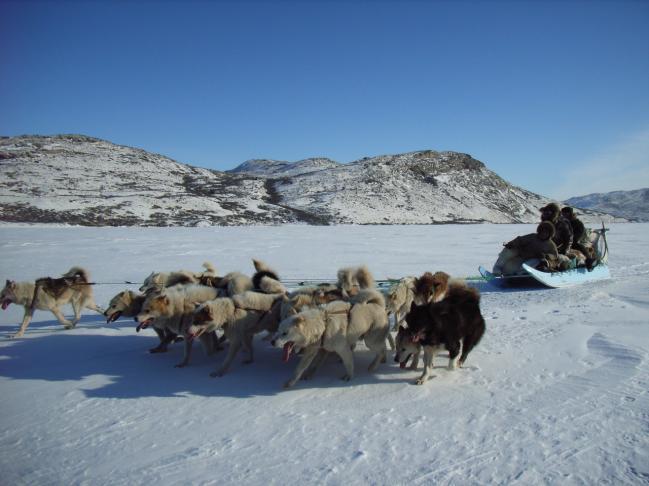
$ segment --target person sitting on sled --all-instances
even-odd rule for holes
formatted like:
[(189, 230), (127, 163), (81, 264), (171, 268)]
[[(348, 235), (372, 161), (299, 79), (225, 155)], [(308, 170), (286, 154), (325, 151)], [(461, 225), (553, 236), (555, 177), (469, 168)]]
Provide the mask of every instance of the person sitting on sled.
[(550, 203), (540, 209), (542, 221), (549, 221), (555, 226), (555, 234), (552, 238), (560, 255), (564, 255), (571, 249), (573, 241), (573, 232), (571, 224), (561, 213), (559, 207), (556, 203)]
[(577, 260), (577, 266), (585, 265), (590, 271), (597, 263), (597, 256), (590, 240), (590, 231), (586, 229), (582, 221), (577, 216), (572, 207), (566, 206), (561, 209), (561, 215), (570, 222), (573, 232), (572, 252)]
[(532, 266), (536, 266), (543, 262), (543, 269), (559, 269), (562, 265), (557, 248), (552, 239), (555, 234), (555, 227), (550, 221), (543, 221), (538, 226), (536, 232), (518, 237), (504, 244), (504, 248), (500, 253), (496, 262), (493, 268), (493, 273), (497, 275), (514, 275), (522, 272), (521, 267), (522, 263), (526, 262)]

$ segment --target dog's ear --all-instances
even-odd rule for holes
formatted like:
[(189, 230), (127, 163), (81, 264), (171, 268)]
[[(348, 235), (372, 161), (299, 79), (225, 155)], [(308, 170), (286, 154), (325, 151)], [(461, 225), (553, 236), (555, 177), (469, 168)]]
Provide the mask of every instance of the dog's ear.
[(169, 305), (170, 302), (168, 296), (164, 295), (159, 295), (155, 297), (155, 301), (160, 303), (164, 305)]
[(294, 322), (297, 327), (303, 327), (305, 320), (304, 316), (299, 314), (295, 316), (294, 321)]
[(425, 338), (425, 334), (423, 330), (420, 330), (420, 331), (411, 335), (411, 340), (413, 343), (417, 343), (421, 341), (421, 340)]
[(12, 290), (16, 288), (16, 283), (15, 281), (7, 280), (7, 286)]

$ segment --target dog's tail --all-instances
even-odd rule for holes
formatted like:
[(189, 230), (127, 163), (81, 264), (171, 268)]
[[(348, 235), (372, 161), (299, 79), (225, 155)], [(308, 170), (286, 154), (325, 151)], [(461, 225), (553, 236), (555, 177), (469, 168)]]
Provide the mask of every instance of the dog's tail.
[(365, 303), (366, 304), (376, 304), (380, 306), (385, 307), (385, 300), (382, 293), (373, 289), (363, 289), (351, 298), (350, 301), (353, 304)]
[(277, 272), (274, 270), (264, 262), (260, 260), (253, 259), (252, 261), (255, 269), (258, 272), (269, 272), (274, 274), (277, 275)]
[(359, 267), (358, 268), (355, 276), (361, 289), (371, 289), (375, 287), (375, 281), (373, 276), (367, 267), (364, 265)]
[(62, 275), (65, 277), (79, 279), (85, 283), (90, 283), (90, 277), (89, 272), (84, 268), (75, 266)]
[(205, 270), (205, 271), (202, 276), (217, 276), (217, 272), (215, 266), (210, 262), (207, 261), (202, 264), (202, 266)]
[(286, 288), (282, 283), (275, 279), (265, 274), (261, 279), (259, 283), (259, 289), (266, 293), (271, 294), (287, 294), (288, 292)]

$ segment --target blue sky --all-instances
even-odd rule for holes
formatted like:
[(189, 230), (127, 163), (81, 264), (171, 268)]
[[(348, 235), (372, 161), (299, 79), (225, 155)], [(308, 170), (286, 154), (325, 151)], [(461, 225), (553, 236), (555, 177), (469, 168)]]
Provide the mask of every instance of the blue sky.
[(551, 197), (560, 198), (594, 192), (649, 187), (649, 1), (380, 1), (98, 2), (10, 2), (2, 0), (0, 8), (0, 135), (81, 133), (160, 153), (186, 163), (225, 171), (252, 157), (293, 160), (322, 155), (344, 163), (364, 157), (425, 149), (454, 150), (471, 154), (510, 182)]

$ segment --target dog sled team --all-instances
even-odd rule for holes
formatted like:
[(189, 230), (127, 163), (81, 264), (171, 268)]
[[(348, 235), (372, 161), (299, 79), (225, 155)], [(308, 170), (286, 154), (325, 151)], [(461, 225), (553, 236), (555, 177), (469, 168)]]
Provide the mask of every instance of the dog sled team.
[(504, 244), (504, 248), (500, 253), (493, 267), (492, 273), (497, 276), (503, 276), (525, 274), (521, 264), (526, 263), (532, 267), (545, 272), (563, 271), (579, 267), (586, 267), (590, 272), (599, 262), (597, 248), (599, 233), (588, 230), (571, 207), (566, 206), (560, 209), (556, 203), (551, 203), (539, 209), (541, 213), (541, 221), (537, 228), (535, 233), (520, 236)]
[[(410, 362), (410, 369), (417, 369), (420, 355), (423, 351), (423, 372), (415, 383), (422, 384), (432, 377), (433, 358), (442, 351), (449, 355), (448, 369), (452, 370), (463, 364), (484, 333), (485, 323), (480, 310), (480, 297), (477, 290), (443, 272), (425, 273), (419, 277), (405, 277), (396, 282), (385, 294), (376, 289), (374, 278), (366, 266), (339, 269), (336, 283), (324, 283), (288, 292), (275, 270), (260, 261), (253, 260), (255, 271), (252, 277), (236, 271), (219, 277), (211, 264), (205, 262), (203, 272), (180, 271), (151, 273), (137, 292), (125, 290), (112, 297), (105, 312), (95, 304), (88, 272), (76, 266), (58, 279), (39, 279), (35, 283), (7, 281), (0, 297), (3, 310), (12, 303), (24, 306), (25, 315), (16, 337), (23, 336), (35, 309), (50, 310), (67, 329), (75, 326), (84, 307), (102, 313), (110, 324), (122, 317), (135, 319), (138, 330), (153, 328), (160, 342), (149, 351), (153, 353), (165, 352), (172, 343), (181, 341), (184, 348), (183, 360), (175, 366), (182, 367), (189, 365), (194, 341), (198, 340), (209, 356), (227, 347), (226, 356), (210, 376), (221, 376), (229, 371), (241, 349), (246, 353), (245, 363), (253, 362), (253, 336), (266, 331), (265, 340), (281, 351), (282, 359), (287, 362), (292, 354), (300, 355), (293, 376), (284, 384), (287, 388), (313, 375), (331, 352), (342, 362), (344, 380), (350, 380), (355, 376), (354, 355), (360, 341), (374, 355), (368, 371), (373, 372), (387, 360), (388, 343), (395, 352), (395, 360), (403, 369)], [(62, 306), (71, 303), (75, 314), (74, 321), (67, 321), (61, 311)], [(393, 315), (392, 329), (388, 322)]]

